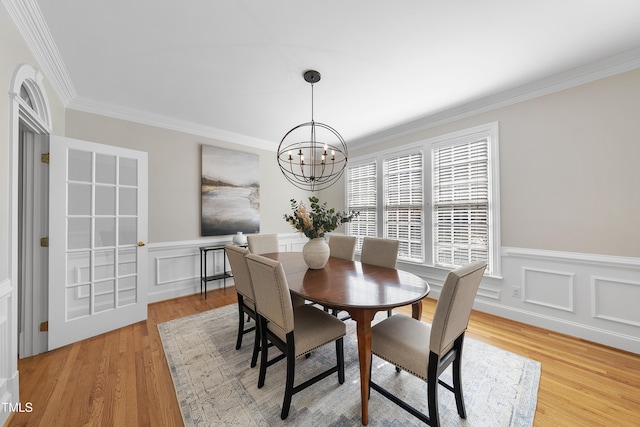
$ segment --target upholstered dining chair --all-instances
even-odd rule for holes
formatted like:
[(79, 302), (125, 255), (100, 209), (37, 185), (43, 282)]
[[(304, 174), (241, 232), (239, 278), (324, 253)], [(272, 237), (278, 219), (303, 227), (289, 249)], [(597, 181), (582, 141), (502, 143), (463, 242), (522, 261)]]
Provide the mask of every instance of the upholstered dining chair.
[[(258, 388), (264, 387), (267, 367), (285, 357), (287, 363), (285, 386), (285, 393), (280, 418), (287, 419), (293, 395), (337, 371), (339, 384), (344, 383), (344, 367), (343, 338), (346, 333), (345, 324), (331, 315), (310, 305), (304, 305), (293, 307), (285, 273), (281, 263), (258, 255), (248, 254), (247, 261), (253, 282), (260, 282), (261, 286), (255, 286), (256, 308), (261, 327), (261, 355)], [(299, 385), (294, 386), (295, 362), (297, 358), (331, 342), (335, 342), (336, 352), (336, 365)], [(268, 361), (269, 341), (284, 353)]]
[(364, 237), (361, 250), (361, 262), (364, 263), (390, 268), (396, 268), (399, 248), (399, 240), (368, 237)]
[(247, 236), (248, 250), (253, 254), (257, 254), (274, 253), (279, 251), (278, 237), (277, 234), (251, 234)]
[(348, 260), (354, 260), (357, 239), (355, 236), (339, 235), (335, 235), (331, 234), (329, 240), (330, 256)]
[[(249, 252), (253, 254), (257, 254), (274, 253), (279, 252), (278, 234), (254, 234), (252, 235), (247, 235), (247, 241)], [(305, 300), (297, 296), (292, 296), (293, 300), (293, 305), (296, 306), (305, 304)]]
[[(253, 352), (251, 362), (251, 367), (255, 367), (257, 363), (257, 357), (259, 350), (259, 341), (260, 335), (258, 329), (258, 319), (255, 310), (255, 301), (254, 292), (246, 257), (249, 251), (245, 248), (230, 244), (225, 246), (225, 250), (234, 278), (234, 282), (237, 294), (239, 319), (236, 346), (236, 350), (240, 349), (242, 343), (243, 335), (247, 333), (255, 330)], [(245, 329), (244, 324), (245, 314), (256, 322), (255, 326)]]
[[(474, 262), (451, 271), (446, 278), (439, 298), (437, 302), (432, 325), (401, 314), (397, 314), (382, 321), (372, 327), (372, 354), (428, 382), (427, 392), (428, 416), (372, 381), (369, 386), (430, 426), (439, 426), (438, 395), (438, 383), (454, 393), (458, 413), (461, 418), (466, 418), (461, 379), (461, 363), (464, 338), (474, 300), (486, 267), (486, 262)], [(442, 372), (452, 363), (452, 386), (439, 379)]]
[[(348, 260), (354, 260), (357, 241), (357, 237), (353, 236), (331, 234), (329, 240), (330, 256)], [(332, 311), (333, 316), (338, 316), (339, 310), (333, 310)], [(344, 321), (351, 318), (349, 315), (343, 317), (340, 319)], [(329, 311), (326, 307), (324, 310)]]
[[(368, 237), (364, 237), (361, 250), (361, 262), (378, 266), (396, 269), (399, 247), (399, 240)], [(387, 311), (388, 316), (391, 316), (392, 310)]]

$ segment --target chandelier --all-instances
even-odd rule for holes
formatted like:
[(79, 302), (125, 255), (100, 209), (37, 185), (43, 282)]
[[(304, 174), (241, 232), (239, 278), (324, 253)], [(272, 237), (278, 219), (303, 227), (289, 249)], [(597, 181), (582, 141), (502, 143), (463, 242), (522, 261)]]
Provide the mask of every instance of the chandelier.
[(281, 140), (277, 153), (277, 159), (280, 169), (287, 180), (300, 189), (311, 191), (317, 191), (327, 188), (335, 183), (342, 175), (347, 163), (347, 149), (345, 141), (337, 131), (328, 125), (314, 121), (313, 108), (313, 85), (319, 81), (321, 77), (319, 71), (309, 70), (303, 73), (305, 81), (311, 84), (311, 121), (297, 126), (288, 131)]

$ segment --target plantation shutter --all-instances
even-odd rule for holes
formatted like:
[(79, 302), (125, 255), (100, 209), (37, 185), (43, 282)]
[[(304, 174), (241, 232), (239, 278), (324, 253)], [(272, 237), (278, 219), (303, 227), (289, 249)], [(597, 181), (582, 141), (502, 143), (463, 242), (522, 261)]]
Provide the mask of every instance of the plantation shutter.
[[(473, 142), (433, 148), (433, 179), (434, 263), (441, 266), (454, 267), (478, 260), (489, 262), (489, 142), (487, 137)], [(488, 266), (489, 272), (492, 266)]]
[(406, 260), (422, 262), (424, 257), (423, 240), (423, 154), (418, 152), (384, 160), (384, 172), (385, 238), (394, 239), (400, 241), (398, 257)]
[(347, 226), (348, 234), (357, 237), (357, 242), (356, 251), (361, 249), (362, 241), (364, 236), (377, 237), (377, 187), (376, 164), (373, 160), (372, 162), (348, 167), (347, 174), (347, 211), (359, 211), (359, 216), (353, 219)]

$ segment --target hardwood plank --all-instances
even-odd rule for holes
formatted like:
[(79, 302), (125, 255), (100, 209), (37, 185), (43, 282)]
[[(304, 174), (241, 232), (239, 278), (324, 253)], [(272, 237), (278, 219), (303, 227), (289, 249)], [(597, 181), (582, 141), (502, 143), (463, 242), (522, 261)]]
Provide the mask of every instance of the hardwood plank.
[[(21, 403), (32, 402), (32, 413), (14, 413), (5, 426), (100, 426), (104, 425), (149, 426), (182, 426), (182, 418), (157, 328), (157, 324), (236, 302), (235, 289), (231, 286), (224, 290), (210, 290), (206, 301), (199, 294), (149, 305), (148, 320), (43, 354), (19, 361)], [(579, 425), (592, 426), (636, 426), (640, 424), (640, 355), (630, 353), (483, 313), (474, 311), (470, 320), (468, 336), (541, 362), (542, 370), (534, 426), (538, 427)], [(422, 304), (422, 320), (431, 321), (435, 307), (435, 300), (425, 299)], [(394, 310), (411, 316), (411, 306)]]

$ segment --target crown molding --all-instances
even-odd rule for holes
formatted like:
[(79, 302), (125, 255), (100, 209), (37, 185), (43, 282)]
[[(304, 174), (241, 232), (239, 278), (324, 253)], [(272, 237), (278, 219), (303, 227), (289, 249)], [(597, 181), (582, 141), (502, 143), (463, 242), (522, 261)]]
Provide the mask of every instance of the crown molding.
[[(12, 19), (54, 88), (64, 106), (72, 109), (154, 126), (251, 147), (275, 151), (277, 147), (276, 143), (186, 121), (113, 105), (78, 98), (75, 88), (40, 10), (35, 0), (2, 0)], [(459, 106), (422, 117), (382, 131), (352, 140), (348, 143), (349, 149), (358, 149), (490, 111), (594, 81), (635, 69), (640, 68), (640, 47), (609, 58), (505, 91), (469, 102)]]
[[(355, 150), (377, 144), (410, 134), (463, 119), (580, 85), (640, 68), (640, 48), (639, 48), (546, 78), (486, 97), (412, 121), (363, 137), (352, 140), (348, 143), (348, 149)], [(275, 151), (278, 144), (271, 141), (251, 137), (223, 130), (173, 118), (108, 104), (101, 104), (95, 101), (76, 97), (66, 107), (72, 109), (178, 131), (250, 147)]]
[(640, 270), (640, 257), (630, 257), (609, 255), (569, 252), (526, 248), (510, 247), (502, 247), (501, 254), (504, 257), (513, 257), (529, 259), (535, 259), (543, 261), (556, 261), (568, 263), (583, 264), (591, 266), (600, 266), (614, 268), (622, 268), (634, 270)]
[(640, 67), (640, 47), (596, 62), (561, 73), (493, 95), (482, 98), (396, 126), (377, 133), (358, 138), (349, 142), (349, 149), (359, 149), (391, 140), (406, 135), (449, 123), (542, 96), (636, 69)]
[(50, 81), (62, 103), (66, 106), (70, 100), (76, 97), (77, 93), (60, 54), (39, 8), (35, 0), (2, 0), (8, 12), (28, 46)]
[(153, 114), (147, 112), (94, 101), (77, 97), (77, 92), (42, 14), (35, 0), (2, 0), (8, 12), (28, 46), (51, 83), (63, 105), (67, 108), (172, 130), (201, 136), (260, 149), (275, 151), (277, 147), (276, 143), (247, 136), (211, 127), (203, 126), (190, 122)]
[(199, 136), (259, 149), (274, 151), (277, 149), (277, 143), (232, 132), (212, 127), (200, 125), (189, 121), (177, 119), (172, 117), (155, 114), (140, 110), (115, 105), (106, 103), (100, 103), (93, 100), (80, 97), (77, 97), (68, 103), (67, 108), (79, 111), (147, 125)]

